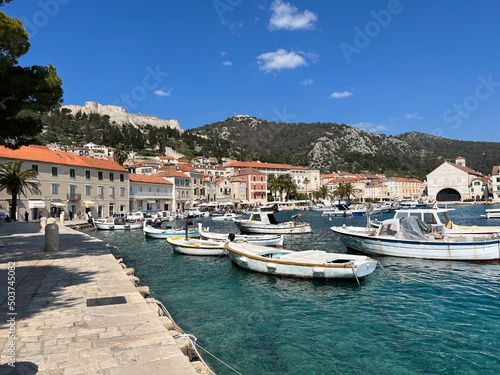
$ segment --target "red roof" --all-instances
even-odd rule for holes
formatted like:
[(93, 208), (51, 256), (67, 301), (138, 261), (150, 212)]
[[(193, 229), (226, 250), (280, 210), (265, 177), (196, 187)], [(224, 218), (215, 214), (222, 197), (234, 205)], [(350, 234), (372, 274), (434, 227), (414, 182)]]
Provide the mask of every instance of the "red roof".
[(130, 174), (130, 182), (152, 183), (159, 184), (163, 184), (172, 185), (172, 183), (166, 180), (162, 177), (155, 175), (150, 175), (134, 174)]
[(111, 158), (105, 159), (80, 156), (70, 152), (54, 151), (45, 146), (23, 146), (15, 150), (0, 146), (0, 158), (21, 160), (28, 161), (67, 165), (117, 171), (124, 172), (129, 172), (124, 168)]

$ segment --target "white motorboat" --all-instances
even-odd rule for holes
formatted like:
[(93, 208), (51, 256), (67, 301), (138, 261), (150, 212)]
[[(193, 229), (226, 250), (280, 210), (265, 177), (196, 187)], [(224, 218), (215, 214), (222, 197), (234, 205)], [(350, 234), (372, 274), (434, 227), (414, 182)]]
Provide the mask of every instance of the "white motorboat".
[[(143, 228), (143, 232), (146, 237), (157, 239), (164, 239), (168, 237), (175, 236), (181, 236), (186, 235), (186, 231), (185, 227), (181, 228), (175, 228), (167, 222), (162, 222), (161, 218), (158, 218), (154, 221), (148, 220), (144, 222)], [(193, 237), (198, 235), (198, 230), (193, 228), (188, 228), (187, 236)], [(155, 221), (159, 219), (159, 222)]]
[[(239, 234), (233, 234), (236, 242), (247, 242), (252, 244), (256, 244), (266, 246), (273, 246), (282, 247), (284, 242), (283, 236), (279, 234), (255, 234), (251, 235)], [(208, 227), (203, 227), (202, 223), (198, 223), (198, 230), (199, 234), (202, 239), (207, 239), (219, 241), (227, 241), (229, 237), (230, 233), (222, 233), (210, 232)]]
[(295, 251), (268, 247), (246, 243), (226, 242), (225, 247), (232, 262), (243, 268), (253, 271), (269, 274), (307, 278), (342, 279), (349, 279), (353, 278), (358, 279), (365, 277), (375, 270), (377, 263), (376, 261), (366, 256), (341, 253), (331, 253), (324, 251), (317, 250)]
[(230, 213), (225, 213), (222, 215), (214, 216), (213, 215), (212, 220), (217, 221), (232, 221), (235, 219), (242, 217), (242, 214)]
[[(466, 235), (471, 234), (475, 235), (500, 233), (500, 226), (487, 226), (465, 225), (458, 225), (451, 220), (448, 213), (455, 210), (453, 208), (439, 207), (436, 201), (432, 208), (411, 208), (396, 210), (393, 219), (400, 219), (404, 217), (413, 216), (433, 227), (434, 231), (443, 232), (443, 234), (461, 234)], [(371, 225), (375, 227), (379, 225), (379, 221), (372, 221)]]
[(322, 212), (322, 216), (335, 217), (347, 217), (352, 216), (352, 212), (348, 209), (344, 210), (342, 210), (335, 206), (332, 207)]
[(212, 256), (216, 256), (225, 255), (226, 251), (225, 252), (224, 242), (218, 241), (198, 239), (196, 238), (189, 238), (178, 236), (168, 237), (167, 236), (166, 240), (173, 248), (176, 252), (187, 255)]
[(500, 256), (500, 241), (497, 234), (484, 234), (480, 235), (472, 234), (444, 234), (435, 230), (429, 225), (412, 216), (408, 216), (400, 219), (390, 219), (382, 221), (378, 228), (367, 227), (339, 226), (330, 227), (332, 231), (337, 235), (346, 248), (370, 254), (414, 258), (445, 260), (480, 261), (498, 260)]
[(500, 208), (494, 208), (492, 209), (485, 209), (485, 214), (480, 216), (489, 219), (496, 218), (500, 218)]
[(93, 223), (94, 227), (100, 230), (123, 230), (140, 229), (143, 227), (143, 223), (139, 221), (128, 221), (122, 217), (112, 217), (108, 218), (103, 218), (93, 219), (92, 223)]
[(278, 234), (302, 234), (311, 233), (312, 230), (309, 224), (304, 222), (299, 222), (300, 214), (296, 214), (292, 216), (293, 220), (284, 222), (278, 222), (273, 212), (263, 211), (258, 211), (256, 212), (251, 212), (248, 218), (235, 219), (234, 222), (242, 233)]

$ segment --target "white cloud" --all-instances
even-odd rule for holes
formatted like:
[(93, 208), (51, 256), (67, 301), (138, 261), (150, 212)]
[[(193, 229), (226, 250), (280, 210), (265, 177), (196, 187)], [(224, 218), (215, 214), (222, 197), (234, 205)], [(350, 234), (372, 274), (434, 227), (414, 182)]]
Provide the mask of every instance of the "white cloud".
[(275, 0), (271, 5), (272, 14), (269, 23), (269, 29), (271, 30), (284, 29), (289, 30), (306, 29), (310, 29), (314, 28), (314, 23), (317, 19), (317, 15), (311, 11), (307, 10), (300, 12), (297, 7), (289, 3), (284, 2), (280, 0)]
[(419, 116), (418, 112), (412, 112), (414, 113), (409, 113), (404, 116), (407, 119), (421, 119), (424, 117), (420, 116)]
[(288, 52), (284, 49), (279, 49), (274, 52), (270, 52), (264, 53), (258, 56), (257, 57), (259, 68), (264, 71), (269, 72), (273, 70), (290, 69), (294, 69), (301, 66), (307, 66), (307, 62), (302, 56), (294, 52)]
[(301, 80), (301, 84), (305, 86), (310, 85), (314, 83), (314, 80), (310, 78), (306, 79), (302, 81)]
[(331, 99), (341, 99), (349, 97), (353, 95), (353, 93), (348, 91), (343, 91), (341, 92), (334, 92), (328, 97)]
[(352, 126), (369, 133), (375, 133), (385, 131), (388, 129), (385, 125), (381, 124), (376, 124), (369, 122), (358, 122), (360, 123), (352, 124)]
[(232, 66), (232, 62), (230, 61), (224, 61), (222, 64), (222, 65), (227, 66)]
[(155, 90), (153, 94), (160, 97), (171, 96), (172, 89), (167, 89), (163, 88), (164, 89)]

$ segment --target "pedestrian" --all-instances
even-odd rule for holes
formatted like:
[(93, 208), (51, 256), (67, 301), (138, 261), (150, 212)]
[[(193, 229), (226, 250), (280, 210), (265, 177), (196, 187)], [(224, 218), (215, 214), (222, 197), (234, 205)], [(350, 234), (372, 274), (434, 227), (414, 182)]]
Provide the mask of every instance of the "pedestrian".
[(92, 224), (93, 223), (92, 214), (90, 210), (88, 213), (88, 223)]
[(38, 218), (40, 221), (43, 216), (42, 212), (40, 210), (38, 214)]
[(25, 211), (25, 220), (27, 223), (29, 219), (29, 215), (28, 211)]
[(73, 219), (73, 214), (72, 210), (69, 210), (69, 218), (71, 222)]

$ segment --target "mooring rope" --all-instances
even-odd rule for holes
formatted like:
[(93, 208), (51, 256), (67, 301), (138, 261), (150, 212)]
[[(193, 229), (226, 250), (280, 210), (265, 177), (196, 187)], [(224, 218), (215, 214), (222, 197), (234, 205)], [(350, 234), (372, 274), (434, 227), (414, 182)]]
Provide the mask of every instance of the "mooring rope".
[[(242, 375), (242, 374), (228, 364), (221, 360), (198, 344), (196, 341), (197, 340), (195, 336), (183, 332), (183, 333), (175, 336), (175, 337), (184, 338), (188, 339), (200, 360), (212, 374), (216, 375), (205, 362), (202, 357), (198, 351), (196, 347), (200, 348), (202, 350), (209, 355), (236, 373)], [(156, 301), (156, 302), (162, 311), (170, 320), (174, 321), (171, 315), (161, 301)]]

